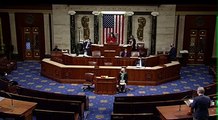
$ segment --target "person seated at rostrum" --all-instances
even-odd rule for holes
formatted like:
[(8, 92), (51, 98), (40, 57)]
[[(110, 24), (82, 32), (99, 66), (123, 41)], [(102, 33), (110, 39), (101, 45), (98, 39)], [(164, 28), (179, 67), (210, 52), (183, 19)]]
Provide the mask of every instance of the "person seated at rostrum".
[(52, 50), (55, 51), (61, 51), (61, 49), (59, 49), (57, 45), (56, 45), (54, 49)]
[(145, 62), (140, 56), (135, 62), (135, 66), (138, 67), (145, 67)]
[(130, 51), (129, 53), (126, 47), (124, 50), (124, 51), (121, 52), (121, 57), (130, 57), (131, 56)]
[(123, 67), (122, 67), (119, 73), (118, 78), (118, 92), (126, 92), (126, 86), (128, 82), (128, 75), (125, 68)]
[(92, 45), (91, 39), (88, 39), (84, 41), (83, 44), (84, 55), (87, 56), (85, 55), (91, 56), (92, 55), (91, 50), (91, 43)]
[(111, 32), (109, 37), (106, 39), (106, 43), (109, 44), (117, 44), (117, 39), (114, 34), (115, 33)]

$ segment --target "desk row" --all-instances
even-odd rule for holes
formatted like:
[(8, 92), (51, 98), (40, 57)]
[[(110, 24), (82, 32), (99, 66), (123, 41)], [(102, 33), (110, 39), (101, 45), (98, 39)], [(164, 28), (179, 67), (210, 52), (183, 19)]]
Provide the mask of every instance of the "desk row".
[[(101, 66), (95, 67), (95, 66), (75, 65), (66, 65), (56, 62), (52, 61), (49, 59), (43, 59), (42, 62), (41, 67), (41, 71), (42, 75), (46, 76), (55, 80), (59, 82), (70, 83), (83, 83), (84, 81), (84, 74), (90, 72), (95, 73), (96, 76), (100, 76), (104, 75), (106, 76), (117, 77), (122, 66)], [(180, 77), (180, 66), (179, 62), (175, 61), (175, 62), (168, 63), (161, 66), (147, 67), (141, 67), (139, 68), (135, 66), (128, 66), (127, 65), (126, 70), (128, 74), (128, 84), (137, 85), (156, 85), (161, 83), (164, 82), (177, 79)]]

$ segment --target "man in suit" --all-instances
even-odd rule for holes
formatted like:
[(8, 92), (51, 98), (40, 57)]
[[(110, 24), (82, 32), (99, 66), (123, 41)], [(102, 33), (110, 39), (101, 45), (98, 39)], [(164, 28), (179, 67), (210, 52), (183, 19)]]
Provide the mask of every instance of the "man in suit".
[(135, 51), (136, 49), (135, 44), (136, 46), (136, 41), (133, 35), (131, 35), (127, 41), (127, 45), (128, 43), (131, 47), (132, 45), (132, 51)]
[(128, 75), (124, 67), (122, 67), (118, 76), (118, 91), (121, 92), (126, 92), (126, 85), (128, 81)]
[(145, 62), (140, 56), (135, 62), (135, 66), (140, 67), (145, 66)]
[(171, 48), (169, 52), (169, 60), (172, 61), (176, 60), (176, 56), (177, 54), (176, 47), (175, 49), (174, 44), (171, 44), (170, 46)]
[(128, 51), (126, 47), (123, 52), (122, 50), (121, 57), (130, 57), (130, 53)]
[(55, 51), (61, 51), (61, 49), (59, 49), (57, 45), (56, 45), (54, 49), (52, 50)]
[(87, 56), (85, 55), (91, 56), (91, 43), (92, 45), (91, 39), (88, 39), (84, 41), (83, 45), (84, 55)]
[(204, 89), (203, 87), (198, 87), (197, 92), (198, 96), (194, 98), (193, 103), (190, 104), (191, 109), (191, 113), (193, 113), (193, 120), (208, 120), (209, 116), (208, 107), (209, 109), (211, 101), (209, 97), (204, 95), (205, 90)]

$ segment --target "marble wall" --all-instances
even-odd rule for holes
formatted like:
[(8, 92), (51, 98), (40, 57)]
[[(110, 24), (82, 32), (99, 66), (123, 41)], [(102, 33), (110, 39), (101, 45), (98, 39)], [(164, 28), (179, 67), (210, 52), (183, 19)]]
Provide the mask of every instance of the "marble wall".
[[(170, 43), (174, 42), (174, 38), (175, 18), (175, 10), (176, 6), (175, 5), (171, 5), (149, 6), (88, 6), (82, 5), (84, 6), (74, 5), (59, 5), (55, 4), (57, 5), (53, 5), (52, 9), (53, 17), (53, 27), (54, 45), (58, 45), (61, 48), (70, 49), (70, 16), (67, 11), (124, 11), (145, 12), (150, 12), (157, 11), (161, 14), (157, 17), (157, 31), (156, 50), (168, 50), (169, 48)], [(132, 28), (133, 34), (137, 39), (136, 34), (137, 26), (138, 26), (136, 21), (139, 16), (143, 16), (146, 17), (147, 21), (146, 26), (144, 29), (144, 37), (143, 41), (139, 41), (145, 43), (145, 47), (149, 48), (150, 46), (151, 34), (151, 16), (149, 15), (133, 15), (133, 26)], [(79, 15), (75, 15), (76, 17), (76, 28), (80, 27), (80, 20), (78, 20), (82, 17)], [(95, 15), (88, 15), (91, 19), (90, 24), (90, 30), (92, 34), (93, 32), (93, 27), (94, 27), (92, 23), (93, 17), (91, 17)], [(102, 20), (99, 20), (99, 38), (101, 38), (102, 30), (101, 32), (102, 27), (101, 22), (102, 24)], [(124, 32), (126, 36), (127, 35), (127, 31), (125, 30)], [(78, 33), (77, 31), (76, 37), (78, 40)], [(94, 37), (91, 33), (91, 39)], [(83, 33), (81, 33), (80, 39), (81, 37)], [(127, 37), (124, 38), (127, 39)]]

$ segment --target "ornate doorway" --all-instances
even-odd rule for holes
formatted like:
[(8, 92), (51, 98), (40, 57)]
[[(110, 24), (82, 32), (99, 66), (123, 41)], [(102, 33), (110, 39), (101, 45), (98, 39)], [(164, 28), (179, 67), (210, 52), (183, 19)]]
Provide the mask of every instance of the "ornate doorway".
[(23, 60), (39, 60), (45, 57), (45, 44), (44, 27), (44, 23), (43, 14), (39, 13), (15, 13), (16, 26), (17, 40), (17, 45), (19, 58)]
[(189, 63), (193, 64), (194, 63), (199, 64), (203, 64), (204, 62), (205, 47), (206, 43), (205, 45), (207, 38), (207, 30), (203, 29), (197, 30), (199, 29), (191, 29), (190, 32), (190, 36), (189, 51), (189, 59), (188, 57)]
[(26, 47), (23, 47), (25, 55), (24, 53), (24, 59), (31, 60), (39, 60), (40, 58), (40, 46), (39, 48), (40, 44), (39, 36), (40, 32), (39, 34), (39, 28), (37, 27), (24, 27), (24, 31), (23, 34), (24, 32), (23, 45)]
[(185, 18), (185, 30), (184, 35), (183, 48), (184, 50), (188, 50), (189, 54), (188, 61), (189, 64), (209, 64), (212, 58), (213, 47), (214, 39), (215, 24), (216, 16), (214, 15), (204, 15), (200, 16), (196, 15), (187, 15)]

